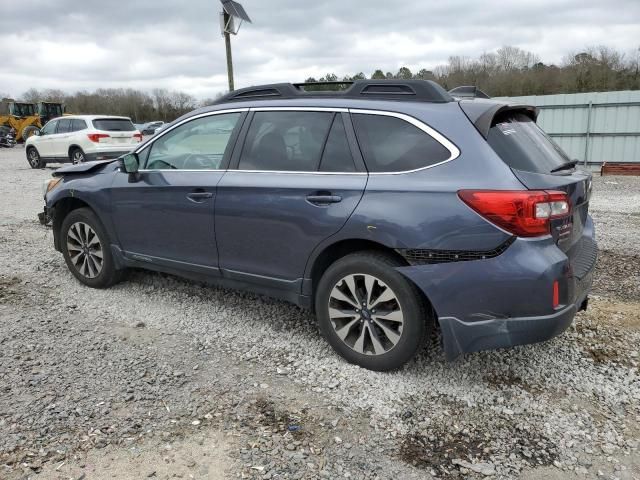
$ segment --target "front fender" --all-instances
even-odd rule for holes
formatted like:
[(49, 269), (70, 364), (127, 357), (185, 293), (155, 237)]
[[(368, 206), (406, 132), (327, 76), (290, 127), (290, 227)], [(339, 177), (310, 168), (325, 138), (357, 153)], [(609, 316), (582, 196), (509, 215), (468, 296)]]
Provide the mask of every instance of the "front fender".
[(111, 175), (99, 175), (88, 176), (75, 176), (64, 177), (60, 185), (46, 194), (45, 199), (46, 210), (52, 219), (54, 235), (54, 244), (59, 251), (59, 230), (62, 222), (68, 213), (77, 208), (88, 207), (97, 215), (112, 241), (116, 239), (110, 212), (109, 187), (113, 179)]

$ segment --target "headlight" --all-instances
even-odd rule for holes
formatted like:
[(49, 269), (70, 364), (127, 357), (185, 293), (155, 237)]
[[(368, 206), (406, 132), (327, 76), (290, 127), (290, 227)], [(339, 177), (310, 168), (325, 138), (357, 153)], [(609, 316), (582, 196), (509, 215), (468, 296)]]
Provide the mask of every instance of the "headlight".
[(43, 197), (50, 191), (54, 189), (57, 185), (59, 185), (63, 178), (64, 177), (57, 177), (49, 179), (48, 179), (43, 183), (42, 187), (42, 191)]

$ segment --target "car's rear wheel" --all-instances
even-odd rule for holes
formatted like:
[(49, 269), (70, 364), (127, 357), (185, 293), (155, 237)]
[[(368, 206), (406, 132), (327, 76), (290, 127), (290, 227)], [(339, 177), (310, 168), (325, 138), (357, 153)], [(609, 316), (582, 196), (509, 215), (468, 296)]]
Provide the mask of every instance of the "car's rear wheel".
[(40, 156), (36, 148), (32, 147), (28, 147), (27, 152), (26, 150), (27, 159), (31, 168), (36, 169), (40, 169), (45, 167), (46, 163)]
[(110, 241), (101, 223), (93, 211), (88, 208), (81, 208), (70, 212), (61, 223), (60, 240), (66, 264), (75, 277), (84, 284), (93, 288), (106, 288), (118, 282), (121, 278), (122, 272), (116, 269), (110, 248)]
[(73, 164), (77, 164), (81, 163), (85, 161), (85, 155), (82, 149), (76, 147), (76, 148), (71, 149), (69, 153), (69, 158), (70, 160)]
[(422, 345), (431, 324), (425, 302), (417, 288), (408, 280), (394, 269), (403, 264), (393, 257), (377, 252), (364, 252), (345, 256), (329, 267), (319, 282), (315, 302), (316, 313), (322, 333), (334, 349), (348, 361), (368, 369), (382, 371), (397, 369), (413, 357)]

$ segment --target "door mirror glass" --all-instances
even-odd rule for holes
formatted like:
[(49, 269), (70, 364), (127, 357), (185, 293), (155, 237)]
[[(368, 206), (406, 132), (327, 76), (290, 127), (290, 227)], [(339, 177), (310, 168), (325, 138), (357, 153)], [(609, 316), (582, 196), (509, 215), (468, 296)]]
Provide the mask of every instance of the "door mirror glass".
[(122, 165), (126, 173), (137, 173), (139, 168), (139, 164), (137, 154), (133, 153), (125, 154), (121, 159)]

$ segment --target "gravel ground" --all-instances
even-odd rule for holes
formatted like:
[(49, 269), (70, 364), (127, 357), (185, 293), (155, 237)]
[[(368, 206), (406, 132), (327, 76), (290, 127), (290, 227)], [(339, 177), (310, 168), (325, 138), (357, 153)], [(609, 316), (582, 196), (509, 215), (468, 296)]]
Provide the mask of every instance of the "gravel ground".
[(252, 295), (195, 284), (166, 275), (133, 272), (126, 281), (105, 292), (82, 287), (67, 270), (61, 255), (53, 250), (51, 233), (34, 219), (41, 207), (40, 184), (53, 170), (30, 170), (22, 148), (0, 151), (0, 205), (0, 472), (1, 479), (162, 478), (346, 478), (369, 479), (476, 478), (640, 478), (640, 383), (638, 377), (640, 329), (640, 178), (594, 177), (593, 210), (601, 252), (590, 310), (578, 315), (574, 327), (560, 337), (543, 344), (469, 355), (453, 363), (446, 363), (435, 336), (423, 353), (399, 373), (373, 373), (345, 363), (324, 344), (309, 313), (285, 303)]

